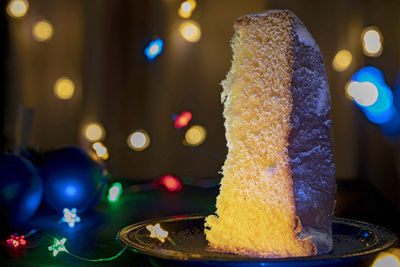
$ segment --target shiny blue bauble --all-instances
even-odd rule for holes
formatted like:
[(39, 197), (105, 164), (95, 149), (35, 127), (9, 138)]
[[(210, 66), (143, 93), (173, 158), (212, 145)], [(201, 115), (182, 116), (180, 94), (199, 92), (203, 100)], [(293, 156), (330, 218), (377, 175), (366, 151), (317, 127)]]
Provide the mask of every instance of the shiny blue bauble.
[(77, 147), (67, 147), (52, 151), (43, 154), (44, 164), (39, 167), (39, 171), (44, 183), (44, 199), (47, 205), (59, 213), (65, 208), (71, 209), (76, 208), (78, 213), (82, 213), (91, 208), (95, 205), (99, 195), (101, 192), (106, 180), (103, 174), (103, 169), (84, 151)]
[(38, 174), (36, 169), (31, 162), (21, 157), (11, 154), (0, 154), (0, 207), (5, 212), (11, 223), (18, 223), (26, 220), (34, 214), (41, 202), (43, 194), (43, 185), (42, 180)]

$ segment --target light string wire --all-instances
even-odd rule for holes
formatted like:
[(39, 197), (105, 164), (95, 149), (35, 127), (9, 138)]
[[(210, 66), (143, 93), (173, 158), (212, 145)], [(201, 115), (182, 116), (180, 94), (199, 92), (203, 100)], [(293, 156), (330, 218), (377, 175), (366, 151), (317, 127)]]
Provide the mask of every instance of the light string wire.
[(177, 244), (168, 236), (166, 239), (175, 247), (178, 248)]
[(70, 252), (64, 246), (65, 250), (64, 252), (65, 252), (69, 255), (75, 258), (86, 261), (91, 262), (95, 262), (110, 261), (114, 260), (121, 256), (127, 248), (127, 246), (124, 246), (117, 254), (108, 258), (93, 259), (89, 259), (82, 257), (81, 257)]
[(26, 238), (38, 232), (37, 231), (36, 229), (34, 229), (30, 230), (27, 234), (24, 235), (25, 237)]
[[(119, 257), (123, 254), (128, 247), (128, 246), (125, 245), (117, 254), (108, 258), (92, 259), (90, 259), (82, 257), (70, 252), (63, 243), (62, 245), (59, 245), (59, 248), (55, 248), (60, 252), (64, 252), (73, 257), (78, 259), (90, 262), (94, 262), (111, 261), (118, 258)], [(50, 235), (48, 235), (44, 237), (46, 238), (44, 239), (53, 240), (58, 240), (58, 238)]]
[(30, 244), (31, 245), (26, 245), (25, 247), (30, 249), (32, 248), (36, 248), (45, 238), (46, 240), (46, 236), (42, 236), (39, 240), (34, 243)]

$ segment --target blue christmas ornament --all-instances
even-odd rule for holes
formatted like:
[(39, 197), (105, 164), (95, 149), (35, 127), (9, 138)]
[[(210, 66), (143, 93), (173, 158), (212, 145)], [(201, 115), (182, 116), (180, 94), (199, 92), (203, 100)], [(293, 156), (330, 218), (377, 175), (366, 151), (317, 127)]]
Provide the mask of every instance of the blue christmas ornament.
[(40, 174), (44, 183), (44, 199), (47, 204), (58, 212), (62, 212), (66, 208), (71, 209), (76, 208), (79, 214), (94, 206), (93, 202), (98, 199), (98, 195), (101, 191), (106, 181), (103, 175), (103, 169), (94, 161), (90, 158), (86, 152), (79, 148), (75, 147), (67, 147), (61, 149), (43, 153), (44, 163), (40, 168)]
[(0, 206), (6, 213), (12, 223), (17, 223), (26, 220), (33, 215), (41, 203), (43, 192), (43, 183), (32, 163), (21, 157), (10, 154), (0, 154)]

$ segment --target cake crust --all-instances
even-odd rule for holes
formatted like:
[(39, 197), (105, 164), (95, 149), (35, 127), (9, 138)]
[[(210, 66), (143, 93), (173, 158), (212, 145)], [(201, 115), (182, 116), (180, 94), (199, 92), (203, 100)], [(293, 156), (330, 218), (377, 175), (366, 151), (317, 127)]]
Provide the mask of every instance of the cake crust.
[(292, 50), (293, 60), (291, 88), (293, 103), (290, 119), (292, 127), (289, 137), (289, 150), (290, 166), (294, 192), (296, 212), (300, 219), (303, 227), (299, 235), (301, 239), (310, 235), (312, 241), (316, 246), (319, 254), (329, 253), (332, 249), (332, 239), (331, 224), (336, 190), (335, 173), (335, 168), (332, 150), (331, 137), (330, 96), (324, 62), (320, 50), (302, 22), (293, 14), (293, 37)]

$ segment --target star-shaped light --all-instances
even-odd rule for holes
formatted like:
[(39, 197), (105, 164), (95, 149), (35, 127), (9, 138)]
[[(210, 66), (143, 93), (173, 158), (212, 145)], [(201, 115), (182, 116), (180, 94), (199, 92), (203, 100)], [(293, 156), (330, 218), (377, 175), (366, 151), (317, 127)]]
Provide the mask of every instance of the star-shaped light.
[(10, 238), (6, 240), (7, 244), (16, 248), (18, 247), (22, 247), (26, 245), (25, 235), (18, 236), (20, 235), (16, 234), (12, 234)]
[(149, 232), (150, 230), (150, 237), (152, 238), (156, 238), (162, 242), (163, 244), (165, 241), (165, 240), (168, 236), (168, 231), (166, 231), (163, 229), (161, 227), (159, 223), (158, 223), (154, 225), (147, 225), (146, 228)]
[(73, 208), (70, 210), (66, 208), (63, 210), (64, 216), (62, 219), (62, 222), (68, 223), (69, 227), (73, 228), (76, 225), (74, 224), (81, 221), (79, 220), (81, 220), (79, 216), (77, 216), (76, 212), (77, 212), (76, 208)]
[(53, 245), (48, 247), (49, 251), (53, 251), (53, 256), (56, 256), (59, 252), (63, 251), (65, 252), (67, 251), (64, 245), (67, 239), (66, 238), (62, 238), (61, 240), (54, 238)]

